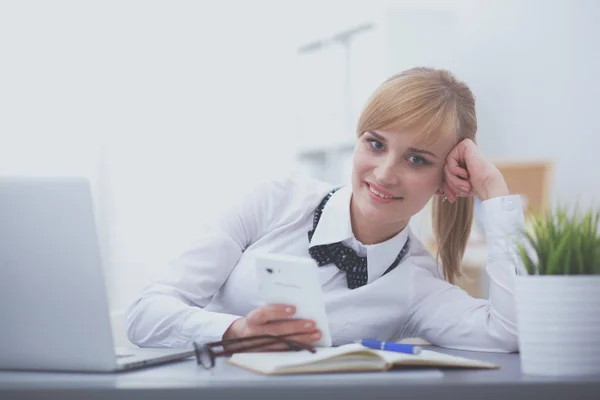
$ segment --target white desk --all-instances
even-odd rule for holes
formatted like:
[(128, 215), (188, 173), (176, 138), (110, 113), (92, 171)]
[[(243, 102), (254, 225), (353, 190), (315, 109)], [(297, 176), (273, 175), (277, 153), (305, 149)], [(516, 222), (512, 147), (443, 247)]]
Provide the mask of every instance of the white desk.
[(563, 379), (527, 376), (521, 374), (518, 354), (479, 353), (449, 350), (432, 347), (436, 351), (494, 362), (502, 367), (498, 370), (467, 370), (457, 369), (443, 370), (443, 377), (436, 376), (435, 370), (429, 372), (430, 376), (411, 378), (404, 375), (406, 371), (398, 370), (381, 373), (364, 373), (284, 376), (262, 376), (233, 366), (220, 361), (212, 372), (196, 366), (194, 358), (166, 365), (123, 373), (111, 374), (8, 372), (0, 372), (0, 399), (19, 398), (56, 398), (173, 400), (180, 399), (275, 399), (279, 400), (360, 399), (462, 399), (507, 400), (598, 399), (600, 395), (600, 376)]

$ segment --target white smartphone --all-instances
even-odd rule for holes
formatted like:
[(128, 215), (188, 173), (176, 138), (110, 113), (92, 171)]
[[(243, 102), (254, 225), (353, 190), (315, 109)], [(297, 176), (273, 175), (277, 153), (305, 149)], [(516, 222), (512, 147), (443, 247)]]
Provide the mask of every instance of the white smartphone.
[(256, 266), (262, 297), (266, 304), (287, 304), (295, 306), (296, 312), (292, 319), (309, 319), (316, 322), (316, 328), (322, 332), (321, 339), (313, 344), (317, 347), (330, 347), (332, 342), (322, 289), (318, 275), (318, 266), (311, 258), (307, 258), (271, 253), (264, 253), (256, 256)]

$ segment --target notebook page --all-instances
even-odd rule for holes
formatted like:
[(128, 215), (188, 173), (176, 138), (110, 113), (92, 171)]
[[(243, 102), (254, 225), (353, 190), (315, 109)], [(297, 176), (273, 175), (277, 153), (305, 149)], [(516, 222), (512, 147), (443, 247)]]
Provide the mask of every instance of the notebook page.
[(236, 353), (230, 358), (230, 362), (242, 366), (268, 373), (272, 373), (282, 369), (289, 369), (305, 364), (321, 362), (324, 360), (333, 358), (342, 355), (355, 352), (364, 353), (369, 359), (369, 353), (371, 358), (374, 358), (375, 351), (365, 348), (358, 344), (349, 344), (338, 347), (324, 348), (317, 348), (317, 353), (314, 354), (307, 351), (262, 352), (250, 353)]
[(277, 372), (284, 373), (322, 372), (339, 372), (343, 371), (347, 372), (354, 371), (373, 371), (384, 370), (386, 366), (386, 362), (378, 357), (366, 357), (363, 355), (355, 355), (350, 354), (346, 355), (342, 355), (312, 363), (286, 368), (277, 369)]

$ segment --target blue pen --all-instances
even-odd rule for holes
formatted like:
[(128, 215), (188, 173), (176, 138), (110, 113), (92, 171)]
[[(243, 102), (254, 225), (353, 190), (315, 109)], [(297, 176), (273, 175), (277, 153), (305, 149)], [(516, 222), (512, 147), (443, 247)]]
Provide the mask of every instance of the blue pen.
[(363, 339), (356, 342), (364, 346), (372, 349), (398, 352), (417, 355), (421, 352), (422, 348), (419, 346), (411, 345), (407, 344), (391, 343), (374, 340), (369, 340)]

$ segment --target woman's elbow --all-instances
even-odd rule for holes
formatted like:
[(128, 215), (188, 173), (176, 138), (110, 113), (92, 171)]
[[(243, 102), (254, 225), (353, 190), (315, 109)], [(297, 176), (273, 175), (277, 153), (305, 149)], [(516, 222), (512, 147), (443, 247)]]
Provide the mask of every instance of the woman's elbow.
[(144, 347), (148, 345), (148, 335), (141, 328), (142, 323), (141, 318), (141, 306), (140, 304), (143, 299), (141, 298), (136, 300), (133, 304), (128, 307), (125, 312), (124, 319), (126, 335), (129, 341), (135, 345), (140, 347)]
[(507, 353), (511, 353), (518, 352), (519, 348), (519, 343), (518, 334), (516, 331), (505, 329), (500, 330), (502, 331), (497, 331), (489, 336), (490, 341), (491, 349), (497, 352)]
[(505, 338), (501, 341), (501, 346), (500, 351), (507, 353), (514, 353), (519, 351), (519, 344), (518, 335), (514, 334), (510, 334)]

